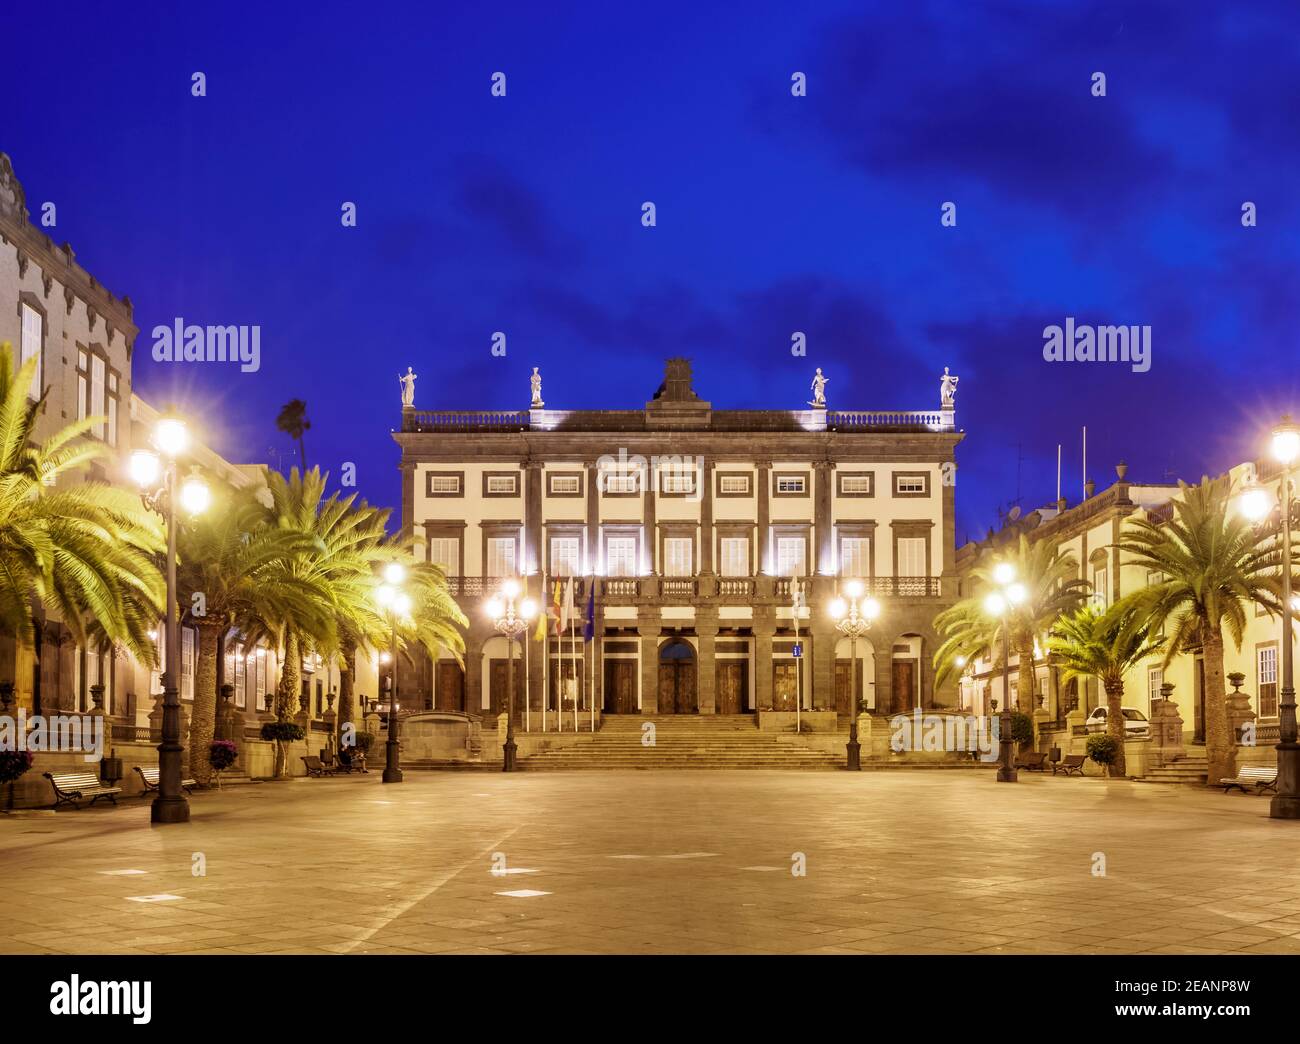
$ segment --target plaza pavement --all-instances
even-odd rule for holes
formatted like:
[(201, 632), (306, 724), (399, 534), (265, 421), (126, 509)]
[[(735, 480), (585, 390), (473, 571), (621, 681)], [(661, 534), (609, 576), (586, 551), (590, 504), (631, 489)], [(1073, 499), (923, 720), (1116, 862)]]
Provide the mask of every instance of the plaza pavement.
[[(1268, 820), (1266, 798), (1168, 786), (1024, 774), (1016, 786), (994, 783), (992, 770), (975, 771), (781, 772), (574, 772), (568, 773), (408, 772), (404, 784), (383, 786), (378, 775), (243, 786), (194, 796), (191, 824), (151, 829), (147, 801), (115, 809), (0, 817), (0, 953), (184, 953), (1300, 953), (1300, 823)], [(1105, 855), (1105, 877), (1093, 875), (1096, 853)], [(798, 852), (806, 862), (806, 876), (792, 875)], [(201, 855), (206, 875), (191, 873)]]

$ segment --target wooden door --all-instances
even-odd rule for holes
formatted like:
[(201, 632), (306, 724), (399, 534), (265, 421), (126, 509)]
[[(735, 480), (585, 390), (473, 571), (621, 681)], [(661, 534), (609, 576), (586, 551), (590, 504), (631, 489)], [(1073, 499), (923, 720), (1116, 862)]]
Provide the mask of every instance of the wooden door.
[(694, 713), (698, 710), (695, 680), (695, 661), (669, 660), (661, 662), (659, 668), (658, 713), (665, 714), (685, 714)]
[(676, 706), (678, 714), (690, 714), (698, 712), (698, 697), (696, 683), (695, 660), (678, 662), (675, 667), (676, 673), (675, 685), (676, 691)]
[(773, 664), (773, 710), (792, 712), (796, 711), (798, 695), (798, 668), (797, 661), (791, 662), (778, 662)]
[(676, 714), (676, 665), (671, 663), (661, 663), (659, 667), (658, 706), (658, 714)]
[(444, 711), (465, 711), (464, 690), (464, 672), (456, 662), (440, 660), (437, 662), (436, 697), (436, 709)]
[[(508, 661), (504, 658), (495, 658), (490, 661), (489, 689), (490, 709), (491, 715), (499, 715), (505, 711), (507, 704), (508, 678)], [(516, 684), (520, 680), (516, 677)]]
[(893, 660), (891, 713), (898, 714), (910, 714), (915, 706), (915, 660)]
[(637, 662), (633, 660), (609, 659), (605, 661), (604, 688), (604, 708), (607, 713), (626, 714), (633, 714), (637, 712), (636, 686)]
[(852, 661), (842, 659), (835, 662), (835, 708), (838, 715), (846, 716), (850, 714), (852, 679)]
[(745, 661), (721, 661), (717, 663), (716, 680), (716, 713), (721, 714), (736, 714), (745, 713), (746, 691)]

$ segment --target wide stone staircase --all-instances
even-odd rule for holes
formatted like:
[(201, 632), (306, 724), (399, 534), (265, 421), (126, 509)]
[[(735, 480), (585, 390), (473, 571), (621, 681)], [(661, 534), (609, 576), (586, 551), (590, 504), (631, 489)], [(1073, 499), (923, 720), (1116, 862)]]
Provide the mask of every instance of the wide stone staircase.
[[(843, 767), (844, 755), (808, 747), (797, 734), (759, 731), (752, 715), (720, 716), (656, 716), (606, 716), (595, 735), (574, 736), (568, 743), (521, 758), (520, 765), (526, 771), (590, 769), (776, 769), (829, 770)], [(643, 740), (645, 723), (654, 724), (653, 745)]]
[(1149, 770), (1141, 779), (1146, 782), (1204, 785), (1207, 781), (1208, 765), (1203, 747), (1190, 747), (1186, 755), (1161, 767)]

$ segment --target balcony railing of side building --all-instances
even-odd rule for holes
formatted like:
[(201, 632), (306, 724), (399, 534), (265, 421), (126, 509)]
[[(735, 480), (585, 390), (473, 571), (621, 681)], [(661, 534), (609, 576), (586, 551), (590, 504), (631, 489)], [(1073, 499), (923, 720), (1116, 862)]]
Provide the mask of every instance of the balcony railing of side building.
[[(595, 577), (599, 585), (597, 596), (602, 599), (638, 598), (647, 593), (646, 580), (654, 578), (660, 598), (695, 598), (700, 596), (701, 589), (698, 577)], [(883, 597), (939, 597), (942, 583), (938, 577), (904, 577), (859, 578), (865, 593)], [(454, 596), (485, 597), (497, 590), (506, 578), (450, 576), (448, 580), (449, 591)], [(759, 592), (756, 577), (723, 577), (716, 578), (716, 597), (724, 600), (751, 599)], [(791, 577), (772, 577), (771, 596), (780, 601), (791, 598)], [(587, 587), (593, 577), (573, 577), (574, 598), (581, 608), (587, 597)], [(836, 578), (836, 593), (840, 592), (849, 578)], [(556, 579), (567, 585), (569, 578), (547, 578), (548, 586), (545, 597), (550, 598), (549, 582)]]

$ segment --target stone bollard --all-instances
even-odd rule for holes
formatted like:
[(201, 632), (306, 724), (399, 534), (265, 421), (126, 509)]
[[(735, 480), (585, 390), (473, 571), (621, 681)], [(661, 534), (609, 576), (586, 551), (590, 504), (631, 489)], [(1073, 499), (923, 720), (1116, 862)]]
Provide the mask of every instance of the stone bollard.
[(1183, 721), (1173, 698), (1174, 683), (1165, 683), (1161, 686), (1160, 698), (1152, 701), (1151, 722), (1151, 753), (1155, 768), (1167, 764), (1185, 753), (1183, 738)]
[(1251, 706), (1250, 695), (1239, 690), (1245, 679), (1245, 674), (1238, 672), (1233, 672), (1228, 675), (1228, 680), (1233, 686), (1233, 692), (1226, 696), (1227, 713), (1229, 729), (1235, 745), (1242, 745), (1242, 728), (1248, 723), (1253, 723), (1257, 716)]

